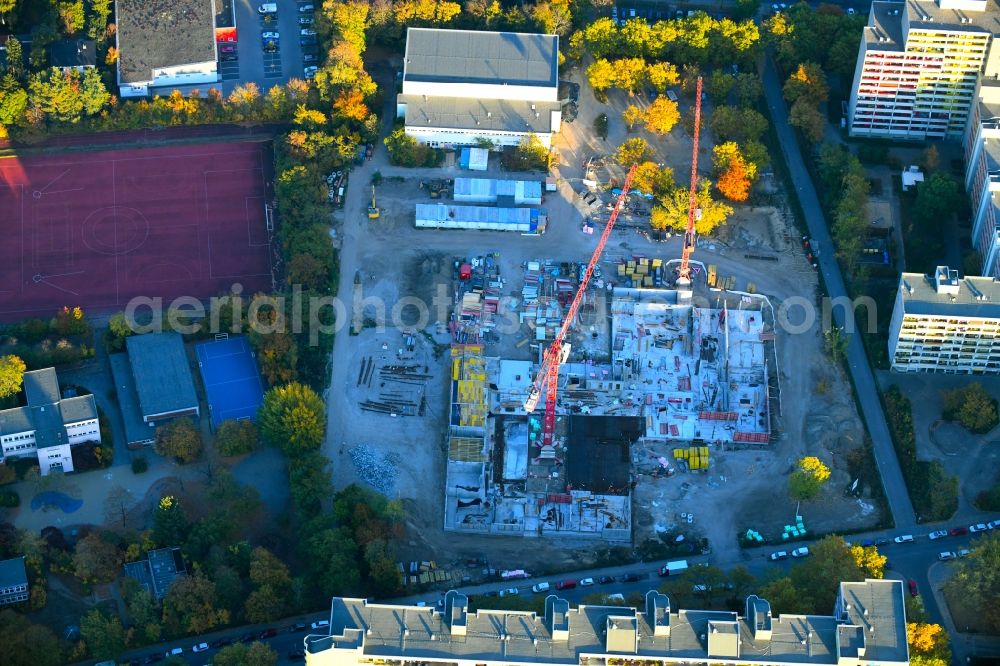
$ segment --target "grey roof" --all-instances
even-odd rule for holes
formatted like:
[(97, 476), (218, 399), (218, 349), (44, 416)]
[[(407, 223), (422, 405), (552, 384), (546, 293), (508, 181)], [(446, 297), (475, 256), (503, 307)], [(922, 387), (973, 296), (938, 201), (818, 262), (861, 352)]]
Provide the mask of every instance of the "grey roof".
[(902, 31), (902, 6), (899, 2), (876, 1), (872, 3), (868, 24), (862, 33), (868, 49), (878, 51), (903, 51), (904, 43)]
[(35, 447), (39, 449), (63, 445), (69, 441), (62, 415), (58, 404), (51, 404), (46, 406), (29, 407), (31, 421), (34, 428)]
[(0, 588), (12, 587), (20, 585), (26, 585), (28, 582), (23, 556), (13, 558), (0, 561)]
[[(928, 30), (933, 31), (950, 30), (954, 31), (992, 33), (1000, 15), (1000, 7), (997, 0), (984, 0), (980, 3), (983, 11), (975, 11), (962, 9), (942, 8), (941, 4), (949, 4), (938, 0), (906, 0), (906, 10), (911, 30)], [(932, 20), (924, 21), (925, 16)], [(963, 24), (963, 19), (969, 22)], [(966, 4), (970, 0), (963, 0)]]
[(60, 403), (60, 409), (65, 423), (70, 424), (98, 418), (98, 415), (95, 398), (92, 394), (63, 399)]
[(58, 380), (55, 368), (50, 368), (28, 371), (23, 374), (23, 386), (28, 406), (46, 405), (55, 403), (60, 400), (60, 394)]
[[(960, 317), (994, 319), (1000, 319), (1000, 281), (993, 278), (970, 276), (958, 280), (958, 294), (938, 294), (933, 279), (927, 275), (916, 273), (902, 273), (899, 288), (902, 295), (904, 313), (911, 315), (924, 315), (944, 317)], [(985, 299), (979, 300), (976, 292), (983, 295)]]
[(153, 595), (158, 600), (163, 599), (169, 590), (170, 585), (179, 577), (186, 573), (180, 549), (176, 546), (149, 551), (146, 559), (124, 564), (124, 574), (138, 581), (146, 591)]
[(471, 130), (548, 133), (553, 132), (551, 112), (561, 110), (559, 102), (486, 99), (413, 95), (398, 95), (397, 104), (405, 104), (405, 125), (411, 127), (448, 128)]
[(558, 83), (558, 35), (421, 28), (410, 27), (408, 31), (404, 64), (404, 81), (445, 82), (482, 83), (556, 87)]
[[(392, 659), (492, 662), (508, 664), (578, 664), (586, 656), (619, 656), (624, 653), (663, 661), (748, 663), (837, 664), (837, 629), (842, 624), (833, 616), (781, 616), (771, 621), (771, 636), (755, 635), (754, 628), (734, 612), (669, 609), (669, 600), (658, 594), (647, 595), (645, 613), (631, 608), (581, 605), (572, 609), (553, 595), (545, 600), (549, 618), (526, 612), (481, 610), (469, 614), (454, 605), (462, 596), (450, 591), (446, 597), (445, 614), (430, 608), (369, 604), (366, 600), (334, 598), (331, 609), (329, 636), (307, 637), (307, 648), (312, 654), (333, 648), (359, 651), (358, 656)], [(904, 663), (907, 657), (902, 588), (900, 581), (868, 581), (842, 585), (842, 592), (855, 608), (860, 602), (872, 612), (861, 616), (861, 627), (875, 626), (875, 632), (861, 632), (867, 648), (863, 658), (866, 663)], [(459, 621), (448, 623), (449, 613), (456, 614)], [(859, 619), (850, 613), (845, 618), (853, 622)]]
[(49, 64), (54, 67), (96, 67), (96, 45), (93, 40), (79, 39), (69, 39), (55, 42), (49, 45)]
[(151, 443), (156, 435), (153, 428), (143, 420), (139, 407), (135, 383), (129, 358), (126, 353), (116, 353), (109, 356), (112, 373), (114, 379), (118, 405), (124, 424), (127, 444), (144, 444)]
[(181, 336), (176, 333), (153, 333), (128, 337), (126, 342), (141, 411), (144, 417), (181, 412), (199, 408), (190, 367)]
[(124, 83), (151, 81), (153, 69), (211, 61), (216, 59), (215, 43), (214, 0), (117, 0), (116, 6), (117, 40), (119, 51), (118, 69), (120, 81)]
[(8, 435), (26, 432), (34, 429), (31, 419), (30, 410), (26, 407), (18, 407), (0, 411), (0, 435)]

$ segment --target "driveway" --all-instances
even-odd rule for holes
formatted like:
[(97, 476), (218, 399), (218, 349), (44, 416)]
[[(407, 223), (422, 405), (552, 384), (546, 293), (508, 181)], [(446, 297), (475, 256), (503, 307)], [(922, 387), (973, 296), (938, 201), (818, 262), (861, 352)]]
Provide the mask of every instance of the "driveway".
[[(820, 248), (827, 248), (819, 255), (819, 265), (830, 299), (847, 298), (847, 291), (833, 252), (828, 227), (813, 184), (804, 163), (793, 131), (788, 122), (788, 116), (777, 71), (772, 60), (766, 57), (762, 73), (764, 92), (782, 151), (803, 210), (811, 237), (818, 240)], [(873, 455), (878, 466), (888, 504), (897, 528), (909, 528), (917, 522), (892, 443), (876, 384), (860, 335), (850, 335), (847, 353), (847, 359), (861, 411), (873, 444)], [(833, 313), (836, 325), (844, 326), (844, 313), (842, 308), (836, 308)]]

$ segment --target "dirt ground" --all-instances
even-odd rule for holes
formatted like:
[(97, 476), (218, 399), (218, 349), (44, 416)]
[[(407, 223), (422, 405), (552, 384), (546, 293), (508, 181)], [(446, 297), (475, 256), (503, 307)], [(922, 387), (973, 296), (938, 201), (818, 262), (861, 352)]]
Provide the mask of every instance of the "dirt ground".
[[(404, 297), (453, 299), (452, 261), (494, 252), (500, 262), (504, 296), (518, 293), (526, 260), (587, 261), (598, 238), (580, 232), (585, 212), (579, 198), (584, 161), (593, 154), (606, 154), (625, 137), (619, 109), (594, 101), (586, 85), (581, 87), (580, 118), (559, 135), (559, 190), (544, 197), (551, 226), (541, 238), (496, 232), (416, 230), (413, 204), (432, 201), (419, 186), (421, 180), (469, 175), (451, 167), (436, 169), (404, 169), (390, 166), (380, 146), (372, 160), (353, 172), (345, 209), (336, 214), (338, 236), (342, 240), (340, 298), (350, 305), (355, 291), (382, 299), (387, 313)], [(777, 440), (766, 450), (717, 452), (707, 474), (683, 474), (656, 481), (641, 477), (634, 501), (634, 533), (637, 543), (671, 521), (682, 511), (695, 513), (695, 530), (710, 538), (717, 562), (739, 561), (736, 534), (750, 528), (772, 536), (794, 519), (796, 507), (786, 496), (786, 477), (796, 459), (804, 455), (819, 455), (834, 471), (821, 498), (802, 505), (800, 512), (809, 530), (857, 529), (877, 523), (879, 516), (867, 496), (858, 501), (842, 496), (849, 481), (845, 460), (848, 451), (861, 445), (863, 432), (845, 376), (826, 359), (818, 320), (804, 334), (777, 333), (782, 409)], [(391, 477), (389, 496), (405, 501), (409, 526), (399, 559), (436, 559), (439, 565), (487, 555), (495, 566), (568, 568), (588, 562), (601, 542), (546, 541), (461, 535), (444, 531), (442, 490), (446, 461), (444, 451), (448, 405), (447, 312), (430, 307), (425, 321), (416, 323), (414, 307), (404, 310), (406, 331), (423, 322), (422, 333), (416, 331), (412, 363), (428, 374), (423, 390), (428, 408), (423, 415), (395, 416), (361, 410), (360, 405), (382, 387), (364, 380), (363, 362), (379, 368), (403, 362), (397, 357), (406, 337), (400, 330), (365, 328), (356, 336), (342, 328), (335, 341), (328, 404), (328, 436), (324, 451), (331, 457), (337, 486), (371, 478), (374, 464), (377, 487)], [(717, 265), (720, 274), (736, 276), (736, 290), (745, 290), (750, 283), (776, 307), (791, 295), (815, 300), (818, 286), (815, 271), (806, 261), (788, 210), (741, 207), (723, 234), (701, 241), (693, 259)], [(605, 251), (605, 265), (635, 255), (673, 259), (680, 256), (681, 238), (653, 244), (633, 228), (643, 223), (633, 219), (614, 233)], [(690, 140), (680, 127), (656, 145), (675, 173), (684, 173), (690, 160)], [(514, 344), (524, 334), (514, 334), (486, 348), (486, 355), (531, 359), (531, 349)], [(368, 183), (375, 170), (384, 178), (376, 196), (383, 215), (375, 222), (367, 220)], [(592, 119), (604, 108), (612, 119), (607, 143), (590, 135)], [(480, 177), (540, 178), (540, 174), (505, 174), (492, 159), (490, 171)], [(361, 306), (372, 319), (378, 305)], [(360, 459), (355, 449), (361, 444), (369, 456)], [(770, 261), (745, 256), (777, 258)]]

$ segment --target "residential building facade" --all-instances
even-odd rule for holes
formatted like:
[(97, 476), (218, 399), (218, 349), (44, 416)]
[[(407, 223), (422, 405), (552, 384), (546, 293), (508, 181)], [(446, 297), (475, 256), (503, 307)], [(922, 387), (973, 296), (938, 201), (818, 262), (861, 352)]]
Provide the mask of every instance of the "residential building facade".
[(96, 403), (93, 395), (61, 397), (57, 376), (54, 368), (24, 372), (23, 383), (27, 406), (0, 411), (0, 463), (8, 458), (37, 457), (42, 476), (55, 469), (67, 472), (74, 472), (71, 447), (86, 442), (100, 443), (101, 436)]
[(214, 0), (118, 0), (115, 4), (116, 44), (118, 51), (117, 71), (120, 96), (125, 98), (150, 96), (160, 89), (169, 90), (176, 87), (216, 83), (219, 79), (215, 31), (216, 4)]
[(903, 272), (897, 292), (889, 332), (889, 353), (892, 370), (902, 372), (942, 372), (952, 374), (1000, 374), (1000, 283), (994, 278), (968, 276), (960, 280), (957, 271), (939, 265), (932, 276)]
[(551, 146), (552, 135), (561, 127), (561, 105), (558, 99), (558, 36), (552, 35), (416, 28), (408, 28), (401, 94), (397, 96), (397, 116), (404, 119), (405, 133), (420, 142), (436, 147), (468, 146), (484, 140), (500, 146), (516, 146), (529, 134), (534, 134), (545, 147)]
[(1000, 7), (997, 0), (907, 0), (903, 3), (879, 1), (873, 2), (861, 43), (848, 109), (848, 127), (851, 135), (914, 140), (939, 139), (961, 139), (966, 128), (980, 77), (995, 78), (1000, 71), (997, 53), (991, 49), (993, 38), (1000, 26)]
[(24, 556), (0, 561), (0, 606), (27, 602), (29, 598), (28, 581)]
[(762, 665), (804, 664), (835, 666), (903, 666), (909, 662), (902, 582), (891, 579), (841, 583), (832, 615), (772, 615), (769, 603), (753, 594), (746, 599), (744, 616), (734, 612), (675, 609), (666, 595), (652, 590), (646, 594), (644, 608), (582, 605), (575, 608), (554, 594), (546, 597), (543, 616), (523, 611), (469, 610), (467, 597), (453, 590), (445, 595), (443, 609), (369, 603), (363, 599), (333, 598), (328, 629), (304, 638), (307, 666), (325, 666), (446, 664), (461, 666), (601, 666), (619, 663)]
[(1000, 81), (981, 81), (977, 102), (973, 107), (966, 133), (964, 149), (966, 169), (965, 174), (965, 188), (969, 195), (972, 214), (972, 246), (979, 254), (981, 261), (980, 275), (1000, 278), (1000, 231), (997, 226), (998, 214), (996, 194), (1000, 189)]

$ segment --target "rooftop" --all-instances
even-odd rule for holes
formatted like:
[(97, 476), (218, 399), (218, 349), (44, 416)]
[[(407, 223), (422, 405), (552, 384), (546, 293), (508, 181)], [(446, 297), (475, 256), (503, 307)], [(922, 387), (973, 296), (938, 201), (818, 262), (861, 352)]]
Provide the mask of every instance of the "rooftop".
[(93, 40), (77, 39), (70, 39), (57, 41), (49, 45), (49, 64), (54, 67), (96, 67), (96, 45)]
[(60, 395), (57, 375), (54, 367), (30, 371), (26, 371), (23, 375), (23, 386), (27, 401), (29, 407), (49, 405), (60, 401)]
[(191, 371), (181, 336), (175, 332), (165, 333), (153, 333), (128, 337), (126, 342), (142, 415), (146, 418), (197, 408), (198, 404)]
[(909, 23), (910, 30), (956, 31), (993, 33), (997, 31), (997, 22), (1000, 17), (1000, 5), (997, 0), (906, 0), (906, 12)]
[(156, 69), (216, 60), (215, 41), (215, 10), (213, 0), (118, 0), (116, 5), (117, 42), (119, 50), (118, 70), (121, 83), (137, 83), (151, 80)]
[[(914, 315), (1000, 319), (1000, 281), (986, 277), (969, 276), (959, 279), (957, 273), (945, 267), (939, 267), (934, 276), (915, 273), (902, 273), (899, 288), (901, 293), (904, 313)], [(941, 269), (950, 272), (940, 280), (935, 279)]]
[(558, 83), (558, 37), (554, 35), (420, 28), (408, 28), (404, 66), (404, 84), (409, 81), (468, 83), (556, 87)]
[(415, 127), (480, 130), (485, 131), (506, 131), (548, 133), (553, 131), (551, 112), (561, 110), (559, 102), (483, 99), (413, 95), (399, 95), (396, 102), (406, 105), (405, 125)]
[(902, 51), (904, 47), (902, 32), (901, 4), (897, 2), (877, 1), (872, 3), (868, 24), (864, 29), (864, 39), (870, 50), (885, 51)]
[(178, 547), (149, 550), (146, 559), (124, 564), (124, 571), (126, 575), (138, 581), (146, 591), (153, 595), (158, 600), (163, 599), (166, 595), (172, 582), (186, 573), (181, 553)]
[(124, 353), (109, 354), (112, 373), (114, 379), (117, 401), (124, 422), (127, 444), (144, 444), (151, 443), (155, 435), (153, 428), (143, 420), (140, 410), (135, 382), (128, 354)]
[(0, 561), (0, 588), (14, 587), (20, 585), (26, 585), (28, 582), (23, 556)]

